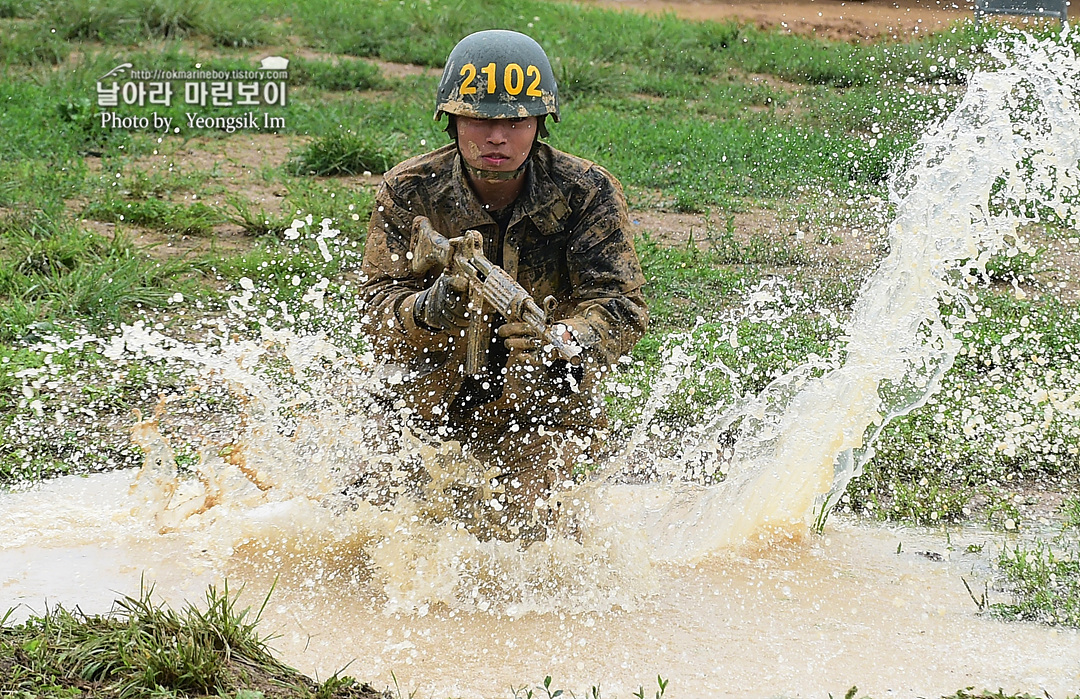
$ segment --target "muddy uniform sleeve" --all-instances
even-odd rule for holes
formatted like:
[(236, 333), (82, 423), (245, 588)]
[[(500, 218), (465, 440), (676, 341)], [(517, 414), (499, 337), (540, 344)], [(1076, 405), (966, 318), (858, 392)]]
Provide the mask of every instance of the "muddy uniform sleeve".
[(646, 331), (648, 315), (642, 291), (645, 280), (632, 242), (626, 204), (621, 187), (613, 177), (602, 168), (594, 165), (586, 174), (580, 206), (572, 206), (579, 213), (577, 222), (571, 221), (572, 234), (567, 251), (567, 259), (573, 288), (571, 318), (578, 340), (593, 353), (596, 360), (605, 364), (613, 364), (622, 355), (628, 353)]
[(413, 218), (426, 212), (410, 210), (388, 183), (384, 183), (378, 191), (369, 227), (362, 270), (367, 278), (360, 291), (375, 351), (398, 363), (416, 366), (418, 360), (430, 359), (427, 355), (447, 349), (448, 337), (445, 333), (431, 331), (417, 325), (413, 312), (416, 294), (425, 288), (430, 281), (411, 272), (409, 256), (411, 244)]

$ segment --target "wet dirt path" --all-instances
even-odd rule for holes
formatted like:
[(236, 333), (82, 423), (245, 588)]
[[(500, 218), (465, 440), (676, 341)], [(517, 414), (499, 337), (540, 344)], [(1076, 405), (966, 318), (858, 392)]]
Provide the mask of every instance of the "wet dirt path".
[(840, 0), (804, 0), (793, 2), (774, 0), (737, 0), (730, 2), (683, 0), (590, 0), (589, 4), (625, 10), (657, 14), (670, 13), (685, 19), (722, 21), (733, 20), (766, 28), (781, 28), (792, 33), (851, 41), (906, 37), (945, 29), (951, 24), (973, 16), (970, 4), (951, 2), (947, 0), (866, 0), (862, 1)]

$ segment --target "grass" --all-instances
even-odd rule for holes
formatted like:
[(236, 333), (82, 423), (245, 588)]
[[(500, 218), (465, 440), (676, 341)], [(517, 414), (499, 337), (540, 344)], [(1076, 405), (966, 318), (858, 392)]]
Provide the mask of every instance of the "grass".
[[(867, 505), (877, 517), (926, 523), (967, 520), (976, 499), (987, 502), (988, 523), (996, 527), (1011, 519), (1016, 526), (1023, 524), (1018, 512), (993, 505), (1000, 500), (997, 492), (1015, 480), (1041, 480), (1044, 484), (1069, 482), (1076, 475), (1077, 457), (1075, 447), (1080, 427), (1069, 414), (1052, 408), (1054, 394), (1074, 391), (1079, 378), (1071, 368), (1080, 349), (1080, 323), (1075, 306), (1059, 302), (1049, 295), (1036, 302), (985, 292), (980, 297), (980, 320), (964, 331), (966, 346), (939, 392), (924, 409), (899, 419), (889, 426), (874, 458), (874, 467), (854, 483), (850, 492), (858, 507)], [(1059, 371), (1046, 371), (1047, 366), (1061, 367)], [(1015, 381), (1001, 381), (1002, 376), (1014, 377)]]
[(238, 197), (233, 197), (228, 200), (228, 208), (226, 215), (231, 222), (239, 226), (247, 233), (254, 236), (270, 235), (277, 237), (290, 227), (291, 221), (289, 217), (252, 209), (251, 205), (243, 199)]
[(206, 36), (214, 45), (238, 47), (263, 45), (271, 41), (271, 30), (256, 18), (256, 14), (241, 3), (211, 3), (204, 0), (153, 0), (146, 2), (124, 0), (102, 3), (89, 0), (56, 0), (41, 5), (38, 15), (43, 22), (48, 22), (60, 38), (68, 40), (84, 40), (127, 43), (148, 39), (176, 39), (196, 35)]
[(1017, 544), (1002, 551), (997, 561), (997, 567), (1006, 590), (1013, 598), (1011, 602), (991, 604), (990, 608), (993, 614), (1004, 619), (1030, 621), (1080, 629), (1080, 546), (1074, 541), (1064, 547), (1052, 545), (1042, 540), (1032, 544)]
[(0, 241), (0, 290), (0, 337), (9, 342), (19, 337), (34, 324), (76, 318), (95, 328), (124, 317), (139, 305), (159, 305), (179, 291), (192, 288), (186, 275), (192, 268), (182, 260), (161, 262), (151, 258), (120, 233), (110, 239), (77, 227), (44, 219), (9, 225)]
[(7, 625), (11, 612), (0, 621), (0, 692), (6, 696), (65, 697), (92, 696), (107, 699), (142, 696), (175, 697), (226, 696), (312, 698), (372, 698), (384, 695), (350, 679), (336, 676), (319, 685), (275, 659), (256, 628), (262, 609), (241, 608), (226, 583), (220, 591), (212, 585), (207, 589), (203, 605), (189, 604), (178, 612), (153, 600), (153, 588), (144, 588), (139, 596), (120, 599), (111, 614), (89, 615), (57, 607), (19, 624)]
[(378, 139), (348, 131), (338, 131), (316, 138), (297, 154), (291, 166), (292, 173), (297, 175), (324, 176), (371, 174), (382, 174), (402, 159), (402, 151), (397, 138), (389, 137)]
[(225, 219), (222, 213), (210, 206), (197, 202), (190, 204), (176, 204), (152, 198), (143, 200), (127, 201), (120, 199), (111, 199), (93, 202), (83, 210), (82, 215), (86, 218), (106, 222), (123, 223), (181, 235), (207, 236), (212, 233), (215, 225), (222, 223)]
[(374, 90), (388, 88), (393, 84), (383, 77), (377, 67), (368, 62), (356, 60), (343, 60), (334, 62), (300, 59), (290, 60), (289, 69), (290, 82), (332, 92)]

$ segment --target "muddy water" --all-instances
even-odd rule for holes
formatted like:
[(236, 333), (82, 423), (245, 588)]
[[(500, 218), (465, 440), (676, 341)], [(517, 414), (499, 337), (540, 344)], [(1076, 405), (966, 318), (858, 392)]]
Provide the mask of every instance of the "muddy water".
[(694, 567), (663, 568), (657, 591), (632, 610), (580, 615), (528, 615), (515, 619), (434, 611), (420, 619), (410, 615), (386, 617), (343, 601), (312, 615), (322, 600), (305, 609), (303, 626), (279, 643), (289, 657), (319, 659), (314, 667), (326, 673), (358, 656), (384, 678), (392, 669), (405, 688), (420, 688), (420, 695), (506, 695), (505, 688), (551, 674), (580, 697), (595, 683), (614, 696), (627, 696), (641, 684), (648, 687), (657, 673), (672, 681), (670, 697), (826, 696), (840, 693), (853, 683), (874, 696), (932, 696), (968, 686), (1044, 689), (1057, 696), (1080, 683), (1080, 634), (979, 619), (959, 577), (977, 580), (967, 559), (933, 562), (917, 553), (895, 553), (898, 545), (948, 554), (941, 539), (873, 528), (841, 526), (822, 539), (752, 557), (721, 556)]
[[(1064, 695), (1080, 684), (1080, 634), (979, 618), (960, 578), (981, 589), (987, 558), (962, 553), (969, 538), (994, 545), (978, 532), (943, 536), (833, 522), (822, 539), (808, 533), (816, 514), (831, 505), (872, 454), (874, 436), (888, 419), (922, 404), (952, 364), (979, 272), (1030, 214), (999, 202), (1040, 197), (1075, 226), (1076, 214), (1058, 193), (1075, 187), (1080, 152), (1079, 63), (1069, 50), (1031, 44), (1017, 63), (998, 50), (1002, 71), (972, 76), (964, 103), (916, 148), (913, 168), (892, 184), (897, 216), (889, 226), (890, 255), (862, 287), (839, 350), (780, 376), (763, 392), (711, 407), (702, 423), (672, 435), (657, 414), (702, 371), (694, 332), (670, 345), (626, 448), (588, 481), (559, 496), (575, 528), (523, 550), (514, 543), (478, 540), (429, 502), (403, 496), (390, 503), (369, 503), (343, 494), (359, 476), (405, 471), (417, 462), (450, 470), (452, 445), (422, 440), (379, 411), (370, 397), (386, 386), (372, 360), (332, 345), (320, 333), (265, 326), (260, 340), (234, 341), (224, 327), (214, 345), (189, 345), (137, 326), (102, 342), (104, 356), (113, 361), (170, 362), (204, 382), (226, 382), (245, 399), (244, 431), (229, 450), (207, 449), (191, 475), (181, 477), (172, 450), (151, 418), (137, 423), (132, 436), (147, 456), (144, 470), (64, 479), (0, 496), (0, 607), (21, 604), (20, 615), (55, 602), (104, 612), (116, 594), (135, 594), (144, 576), (171, 605), (201, 598), (205, 585), (227, 579), (256, 606), (277, 580), (264, 623), (285, 660), (320, 678), (348, 666), (348, 673), (385, 685), (393, 672), (405, 692), (495, 696), (548, 674), (580, 696), (597, 683), (607, 696), (624, 695), (660, 674), (673, 682), (668, 696), (826, 696), (855, 684), (878, 697), (932, 695), (971, 686)], [(257, 311), (263, 289), (247, 278), (229, 307), (242, 319)], [(305, 293), (303, 315), (333, 318), (323, 302), (328, 280)], [(690, 467), (722, 461), (726, 479), (703, 486)], [(340, 236), (326, 224), (312, 238), (327, 259)], [(300, 309), (269, 298), (287, 319)], [(959, 316), (941, 317), (942, 301), (958, 309)], [(347, 308), (340, 324), (363, 314)], [(285, 237), (300, 238), (299, 221)], [(739, 424), (734, 445), (724, 441)]]
[[(323, 678), (342, 668), (377, 685), (392, 685), (391, 672), (405, 691), (419, 690), (417, 696), (510, 696), (509, 687), (539, 682), (546, 674), (581, 697), (597, 683), (606, 696), (628, 696), (660, 675), (670, 680), (669, 697), (837, 696), (853, 684), (876, 697), (934, 696), (968, 686), (1066, 695), (1080, 685), (1080, 632), (996, 621), (979, 615), (961, 580), (981, 591), (989, 552), (1001, 543), (1000, 536), (977, 531), (925, 532), (838, 521), (819, 536), (760, 549), (712, 556), (696, 565), (655, 567), (653, 590), (603, 612), (497, 615), (434, 604), (412, 612), (387, 612), (385, 593), (372, 584), (355, 557), (342, 561), (323, 549), (302, 546), (303, 534), (285, 525), (267, 529), (268, 513), (249, 515), (249, 532), (261, 536), (216, 561), (203, 530), (158, 535), (129, 496), (132, 471), (81, 478), (64, 478), (22, 495), (0, 495), (0, 609), (21, 604), (20, 615), (60, 602), (91, 612), (106, 612), (117, 594), (136, 594), (144, 575), (159, 597), (175, 605), (200, 597), (206, 585), (228, 577), (234, 590), (244, 582), (246, 599), (256, 605), (276, 578), (278, 584), (264, 615), (263, 631), (279, 634), (273, 645), (291, 665)], [(985, 544), (984, 554), (965, 553), (968, 543)]]

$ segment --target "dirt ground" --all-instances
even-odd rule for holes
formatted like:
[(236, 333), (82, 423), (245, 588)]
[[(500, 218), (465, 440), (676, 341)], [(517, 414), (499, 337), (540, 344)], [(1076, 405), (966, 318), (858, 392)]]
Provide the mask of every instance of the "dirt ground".
[(763, 28), (781, 27), (792, 33), (852, 41), (858, 41), (910, 36), (943, 29), (955, 22), (973, 17), (972, 4), (942, 0), (801, 0), (794, 2), (782, 0), (734, 0), (730, 2), (716, 2), (709, 0), (588, 0), (584, 3), (655, 14), (672, 13), (682, 18), (702, 20), (735, 20), (753, 23)]

